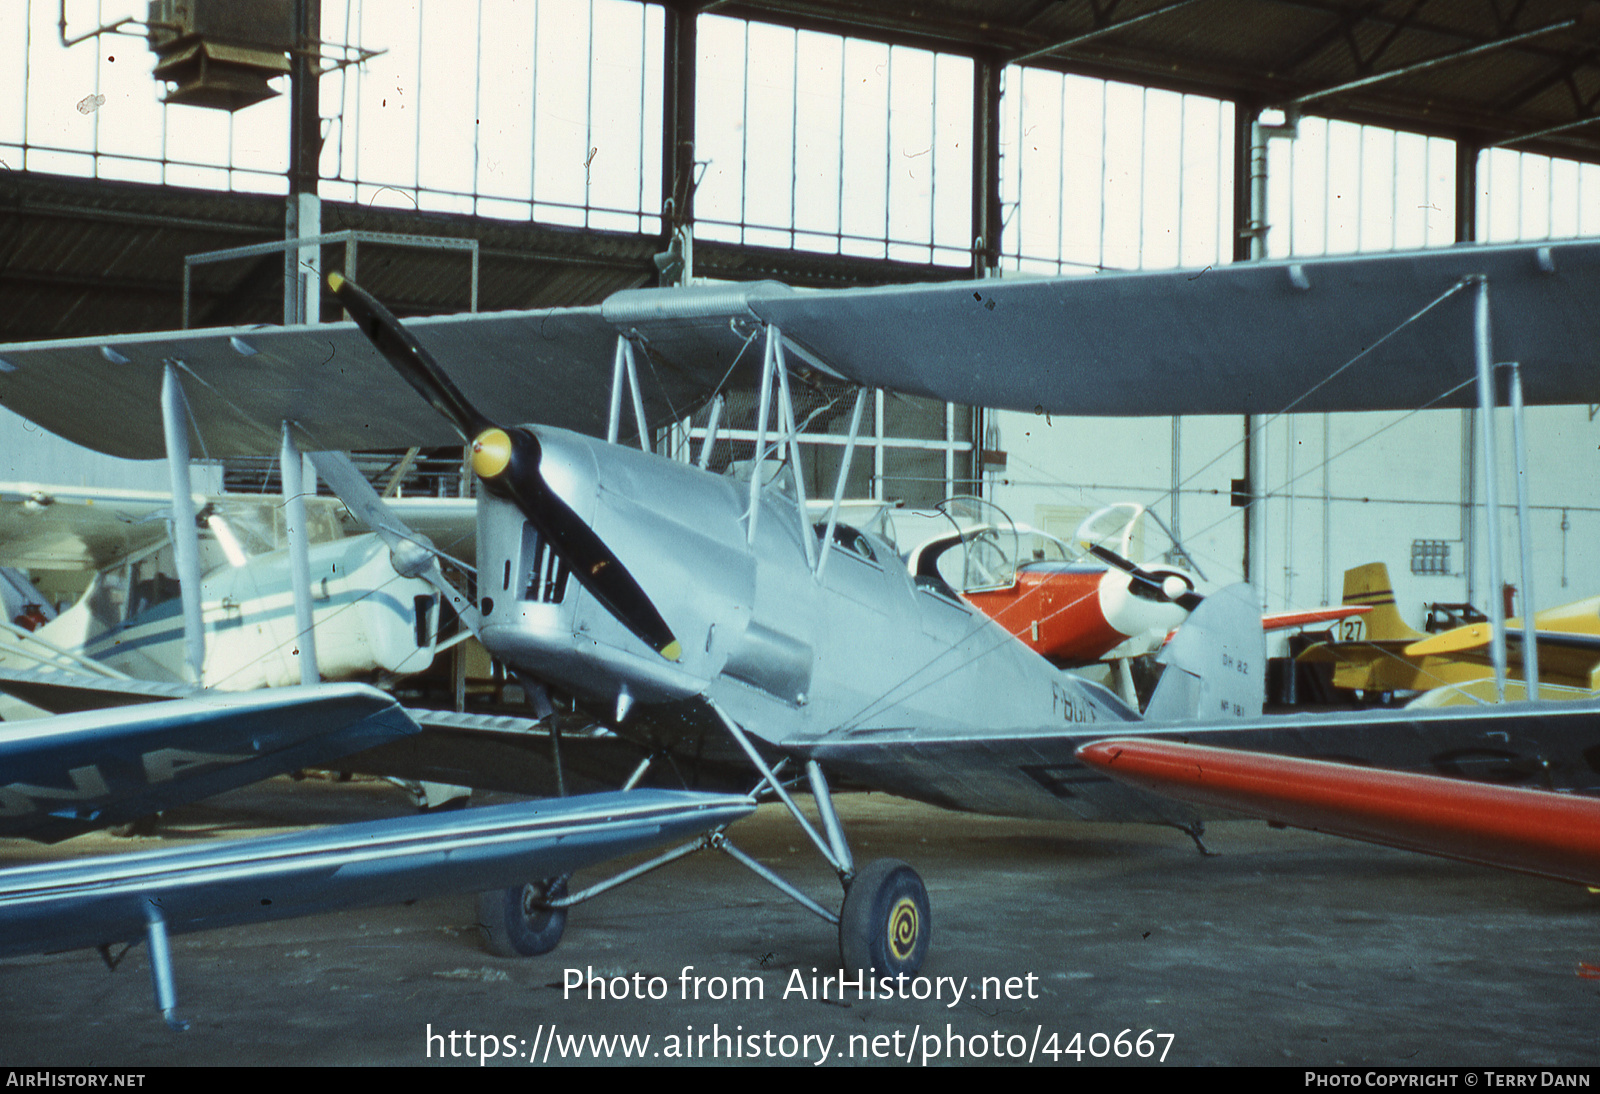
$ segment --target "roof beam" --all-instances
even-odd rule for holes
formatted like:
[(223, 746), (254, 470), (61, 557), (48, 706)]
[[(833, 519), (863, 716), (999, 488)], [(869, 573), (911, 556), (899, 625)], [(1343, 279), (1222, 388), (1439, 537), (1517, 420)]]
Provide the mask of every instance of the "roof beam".
[[(1600, 117), (1591, 113), (1585, 116), (1563, 123), (1538, 130), (1506, 137), (1492, 143), (1489, 147), (1504, 147), (1553, 135), (1589, 125), (1600, 119)], [(1588, 105), (1592, 110), (1595, 101), (1591, 99)]]
[(1317, 100), (1463, 60), (1561, 30), (1573, 29), (1581, 22), (1580, 17), (1571, 17), (1541, 27), (1460, 50), (1302, 95), (1290, 100), (1292, 106), (1302, 106)]
[(1348, 43), (1357, 71), (1367, 71), (1353, 38), (1353, 29), (1362, 22), (1371, 20), (1388, 0), (1370, 0), (1365, 6), (1334, 14), (1334, 21), (1323, 31), (1308, 41), (1298, 50), (1289, 56), (1281, 67), (1281, 71), (1292, 72), (1342, 39)]
[(1188, 6), (1198, 0), (1174, 0), (1163, 6), (1120, 21), (1108, 23), (1095, 29), (1044, 47), (1014, 55), (1008, 58), (1008, 63), (1024, 64), (1033, 59), (1057, 53), (1150, 20), (1164, 16), (1174, 11)]
[[(1587, 67), (1594, 67), (1600, 54), (1593, 50), (1589, 50), (1569, 58), (1563, 63), (1553, 67), (1543, 75), (1500, 99), (1494, 108), (1509, 113), (1515, 111), (1564, 80), (1572, 87), (1576, 73)], [(1581, 100), (1581, 96), (1575, 93), (1574, 100)]]
[(1413, 0), (1412, 4), (1366, 58), (1362, 61), (1358, 70), (1369, 71), (1376, 62), (1414, 21), (1419, 12), (1431, 0)]

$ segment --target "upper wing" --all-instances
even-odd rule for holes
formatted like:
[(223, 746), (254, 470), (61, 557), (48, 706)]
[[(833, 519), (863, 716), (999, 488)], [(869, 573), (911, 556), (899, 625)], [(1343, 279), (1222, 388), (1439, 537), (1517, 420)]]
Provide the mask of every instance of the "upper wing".
[(389, 695), (363, 685), (320, 685), (228, 694), (212, 694), (8, 723), (0, 731), (0, 770), (9, 781), (0, 788), (0, 834), (54, 840), (121, 823), (298, 768), (323, 765), (346, 754), (392, 742), (420, 728)]
[[(1600, 403), (1600, 311), (1600, 241), (1529, 245), (1460, 247), (1424, 252), (1240, 264), (1215, 268), (805, 292), (770, 283), (619, 292), (599, 307), (432, 318), (407, 323), (470, 399), (506, 420), (546, 423), (598, 434), (605, 427), (616, 337), (627, 333), (649, 351), (639, 370), (652, 415), (679, 415), (717, 388), (737, 365), (760, 360), (752, 342), (764, 323), (778, 327), (800, 360), (852, 381), (971, 405), (1072, 414), (1146, 415), (1395, 409), (1474, 406), (1474, 304), (1477, 278), (1489, 284), (1493, 360), (1521, 362), (1527, 402)], [(275, 454), (283, 421), (295, 422), (302, 451), (455, 443), (455, 433), (377, 355), (353, 323), (316, 326), (183, 332), (0, 346), (0, 402), (69, 439), (116, 455), (152, 458), (164, 454), (158, 407), (162, 368), (177, 364), (199, 433), (198, 455)]]
[[(454, 429), (400, 379), (352, 322), (305, 327), (216, 329), (17, 344), (0, 347), (0, 399), (11, 409), (76, 443), (125, 458), (155, 458), (165, 455), (159, 400), (165, 364), (177, 365), (198, 435), (192, 443), (195, 458), (276, 454), (281, 444), (281, 422), (293, 422), (301, 451), (349, 450), (460, 443)], [(594, 434), (605, 430), (616, 330), (604, 322), (597, 307), (418, 319), (406, 324), (444, 364), (469, 398), (503, 410), (508, 419), (546, 422)], [(695, 389), (664, 366), (645, 373), (647, 403), (655, 414), (692, 400)]]
[[(1474, 375), (1473, 287), (1466, 285), (1391, 338), (1390, 333), (1467, 279), (1483, 277), (1489, 286), (1494, 361), (1520, 361), (1528, 402), (1582, 404), (1600, 395), (1600, 373), (1592, 367), (1600, 342), (1600, 318), (1588, 304), (1600, 284), (1600, 244), (1591, 241), (1531, 246), (1469, 246), (1421, 252), (1237, 264), (1201, 270), (1115, 273), (1087, 277), (993, 280), (822, 292), (795, 292), (767, 283), (742, 288), (739, 311), (722, 303), (733, 291), (723, 286), (698, 299), (664, 290), (628, 290), (605, 301), (602, 312), (621, 329), (637, 329), (661, 354), (681, 359), (715, 343), (726, 353), (728, 320), (747, 315), (773, 324), (816, 362), (854, 381), (961, 403), (1026, 411), (1119, 416), (1391, 409), (1477, 405), (1472, 387), (1445, 394)], [(1337, 377), (1332, 373), (1364, 351), (1371, 351)]]

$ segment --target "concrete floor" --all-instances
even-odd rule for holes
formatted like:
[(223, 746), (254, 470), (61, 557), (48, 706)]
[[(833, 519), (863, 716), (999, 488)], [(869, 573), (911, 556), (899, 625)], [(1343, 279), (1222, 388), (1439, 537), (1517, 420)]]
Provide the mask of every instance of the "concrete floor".
[[(1127, 825), (1058, 825), (956, 815), (873, 794), (840, 799), (858, 862), (885, 855), (913, 863), (932, 895), (933, 943), (924, 974), (968, 980), (963, 1000), (905, 999), (811, 998), (812, 973), (838, 976), (836, 932), (722, 855), (698, 855), (576, 910), (556, 952), (527, 962), (492, 958), (477, 946), (473, 900), (463, 896), (174, 938), (179, 1009), (193, 1028), (169, 1033), (153, 1007), (143, 946), (110, 973), (92, 951), (0, 961), (0, 1065), (378, 1064), (474, 1063), (486, 1043), (555, 1065), (572, 1035), (648, 1035), (647, 1062), (674, 1063), (673, 1052), (771, 1057), (831, 1065), (900, 1061), (944, 1063), (957, 1047), (986, 1064), (1003, 1057), (1064, 1065), (1115, 1060), (1115, 1038), (1139, 1039), (1168, 1065), (1539, 1066), (1600, 1064), (1600, 981), (1577, 976), (1579, 962), (1600, 963), (1600, 899), (1578, 888), (1243, 821), (1213, 825), (1206, 859), (1177, 831)], [(299, 820), (326, 823), (407, 812), (405, 800), (387, 785), (274, 781), (168, 816), (163, 842), (255, 833)], [(838, 884), (785, 814), (767, 807), (732, 831), (738, 844), (834, 907)], [(607, 977), (660, 977), (665, 1000), (590, 999), (562, 987), (570, 969)], [(130, 841), (91, 835), (54, 848), (7, 844), (0, 863), (126, 848)], [(763, 987), (761, 1001), (681, 998), (687, 965), (708, 990), (742, 976)], [(983, 977), (1014, 980), (1014, 999), (976, 998)], [(577, 1062), (597, 1062), (593, 1044), (579, 1047)]]

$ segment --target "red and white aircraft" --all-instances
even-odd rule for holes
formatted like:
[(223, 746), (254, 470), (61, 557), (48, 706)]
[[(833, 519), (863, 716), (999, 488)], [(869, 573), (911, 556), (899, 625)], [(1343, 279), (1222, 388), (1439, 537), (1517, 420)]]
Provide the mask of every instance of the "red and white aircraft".
[[(925, 541), (906, 556), (912, 573), (938, 574), (973, 604), (1042, 656), (1063, 668), (1143, 655), (1160, 649), (1201, 601), (1195, 573), (1166, 563), (1142, 566), (1129, 561), (1146, 508), (1134, 503), (1118, 503), (1095, 512), (1082, 523), (1073, 538), (1086, 549), (1079, 551), (1047, 533), (1012, 523), (992, 504), (964, 498), (945, 503), (944, 510), (957, 527)], [(1269, 632), (1331, 622), (1370, 610), (1364, 605), (1348, 604), (1264, 614), (1263, 629)], [(982, 520), (967, 511), (982, 509)], [(1029, 552), (1020, 546), (1031, 540)]]

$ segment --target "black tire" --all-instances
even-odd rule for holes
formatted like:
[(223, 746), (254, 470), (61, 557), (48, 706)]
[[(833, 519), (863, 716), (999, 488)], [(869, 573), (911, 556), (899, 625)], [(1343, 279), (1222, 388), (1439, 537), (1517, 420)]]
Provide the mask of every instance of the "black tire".
[(856, 875), (846, 894), (840, 917), (840, 949), (844, 969), (870, 971), (876, 975), (916, 975), (925, 959), (931, 934), (931, 921), (927, 891), (920, 877), (910, 866), (896, 859), (874, 860)]
[(528, 957), (541, 955), (555, 950), (562, 937), (567, 917), (567, 908), (552, 909), (544, 901), (566, 895), (566, 882), (564, 878), (537, 881), (506, 889), (480, 893), (478, 899), (478, 922), (486, 950), (495, 955), (503, 957)]

